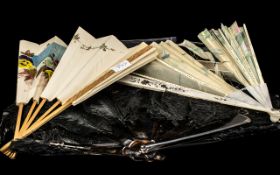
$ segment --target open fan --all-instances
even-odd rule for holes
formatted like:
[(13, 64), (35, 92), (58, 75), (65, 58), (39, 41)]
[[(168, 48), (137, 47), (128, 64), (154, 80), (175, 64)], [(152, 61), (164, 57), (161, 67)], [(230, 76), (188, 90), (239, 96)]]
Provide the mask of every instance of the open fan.
[[(28, 115), (25, 119), (23, 126), (25, 125), (29, 118), (33, 108), (35, 107), (38, 102), (39, 98), (38, 97), (43, 90), (50, 77), (52, 73), (59, 61), (65, 49), (66, 45), (62, 40), (57, 37), (54, 37), (42, 44), (38, 44), (34, 43), (24, 40), (20, 41), (19, 53), (18, 68), (17, 90), (16, 103), (19, 107), (18, 112), (17, 122), (14, 137), (17, 138), (19, 136), (23, 107), (26, 104), (33, 98), (33, 102), (32, 106)], [(7, 152), (8, 156), (12, 153)]]
[[(112, 36), (96, 39), (81, 28), (78, 29), (62, 57), (50, 80), (44, 89), (37, 95), (36, 93), (36, 98), (41, 97), (41, 101), (34, 113), (31, 115), (33, 109), (29, 111), (29, 113), (21, 129), (14, 138), (19, 139), (27, 136), (39, 128), (47, 122), (72, 105), (77, 100), (85, 95), (88, 97), (93, 95), (123, 77), (155, 59), (157, 55), (156, 49), (144, 43), (129, 49), (124, 46), (116, 37)], [(41, 109), (48, 99), (51, 103), (55, 99), (57, 99), (51, 107), (41, 116), (34, 122)], [(9, 146), (9, 142), (0, 150), (6, 153)], [(19, 118), (17, 121), (17, 127), (18, 129), (21, 122)], [(23, 90), (20, 86), (18, 90)], [(6, 155), (10, 155), (9, 151)], [(33, 108), (36, 105), (32, 105)]]
[[(267, 86), (264, 82), (248, 33), (246, 25), (239, 27), (236, 22), (229, 28), (222, 25), (222, 29), (208, 31), (207, 29), (198, 35), (199, 39), (206, 45), (206, 50), (201, 48), (187, 40), (179, 45), (187, 49), (187, 52), (171, 41), (162, 42), (159, 44), (154, 44), (160, 54), (160, 58), (121, 80), (122, 83), (136, 87), (150, 89), (160, 91), (168, 91), (190, 97), (217, 102), (224, 104), (262, 111), (269, 113), (271, 121), (275, 122), (279, 121), (280, 115), (279, 111), (273, 109), (270, 98)], [(226, 77), (221, 76), (221, 71), (217, 70), (222, 64)], [(212, 70), (207, 65), (206, 59), (210, 63), (216, 64)], [(231, 85), (232, 82), (238, 82), (238, 86)], [(238, 88), (241, 84), (244, 88)]]

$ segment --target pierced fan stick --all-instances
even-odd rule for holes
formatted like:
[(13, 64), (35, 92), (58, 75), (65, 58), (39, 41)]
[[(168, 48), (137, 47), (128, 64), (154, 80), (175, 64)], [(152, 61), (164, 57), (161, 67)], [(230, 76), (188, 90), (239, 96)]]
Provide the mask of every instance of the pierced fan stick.
[[(116, 73), (115, 71), (111, 70), (109, 70), (109, 71), (95, 81), (91, 83), (85, 87), (77, 93), (71, 98), (54, 111), (44, 118), (39, 121), (36, 121), (31, 127), (26, 130), (21, 137), (23, 138), (28, 136), (34, 132), (49, 121), (71, 106), (74, 101), (81, 97), (89, 91), (95, 87), (96, 87), (99, 85), (107, 79)], [(140, 56), (149, 50), (153, 48), (152, 46), (146, 46), (146, 47), (137, 52), (128, 58), (127, 61), (131, 62), (135, 60)]]
[(32, 104), (26, 117), (19, 132), (21, 132), (23, 127), (26, 125), (30, 118), (34, 110), (37, 103), (38, 102), (34, 100)]
[(31, 117), (27, 122), (26, 124), (22, 126), (20, 133), (24, 132), (32, 123), (40, 111), (43, 106), (47, 100), (46, 98), (43, 98), (40, 103), (38, 107), (37, 107), (35, 111)]

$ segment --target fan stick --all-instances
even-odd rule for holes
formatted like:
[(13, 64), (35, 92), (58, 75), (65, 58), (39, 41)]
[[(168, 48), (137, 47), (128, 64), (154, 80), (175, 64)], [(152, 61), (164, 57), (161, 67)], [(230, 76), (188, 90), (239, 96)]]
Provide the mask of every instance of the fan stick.
[[(22, 127), (26, 125), (30, 118), (34, 110), (37, 103), (38, 102), (34, 100), (32, 104), (26, 117), (22, 125)], [(21, 132), (22, 128), (21, 128), (19, 132)]]
[(8, 151), (3, 152), (3, 154), (9, 157), (11, 154), (10, 150), (6, 150)]
[(10, 157), (12, 153), (8, 150), (8, 152), (7, 150), (4, 154), (9, 157)]
[(7, 152), (7, 151), (11, 144), (11, 142), (9, 142), (7, 143), (1, 147), (0, 151), (4, 153)]
[(10, 150), (6, 151), (9, 153), (4, 155), (6, 155), (11, 159), (15, 159), (15, 158), (17, 154), (16, 152), (11, 152)]
[[(99, 85), (107, 79), (115, 74), (116, 72), (112, 70), (110, 70), (102, 76), (100, 78), (86, 86), (63, 104), (58, 108), (47, 116), (39, 121), (37, 121), (21, 135), (21, 138), (27, 137), (49, 121), (71, 106), (74, 101), (81, 97), (89, 91)], [(131, 62), (135, 60), (143, 54), (154, 47), (151, 46), (147, 46), (145, 47), (128, 58), (127, 61)]]
[(21, 121), (23, 109), (24, 104), (22, 103), (20, 103), (18, 107), (18, 113), (16, 123), (15, 133), (14, 138), (16, 138), (19, 132)]
[(9, 156), (10, 152), (9, 148), (11, 144), (11, 141), (7, 143), (1, 147), (0, 151), (4, 154), (8, 156)]
[[(17, 138), (19, 136), (19, 132), (21, 121), (23, 109), (24, 104), (23, 103), (19, 103), (18, 108), (18, 113), (17, 117), (15, 130), (14, 137), (15, 138)], [(8, 143), (4, 145), (0, 150), (0, 151), (4, 153), (5, 155), (9, 156), (13, 153), (9, 150), (10, 143)]]
[(71, 103), (75, 100), (72, 98), (69, 100), (54, 111), (44, 118), (37, 122), (37, 121), (25, 131), (21, 137), (24, 138), (28, 136), (34, 132), (49, 121), (55, 117), (68, 108), (73, 104)]
[(40, 103), (39, 105), (31, 117), (27, 122), (25, 125), (23, 125), (20, 132), (22, 133), (23, 132), (29, 127), (36, 117), (47, 100), (46, 98), (43, 98)]
[(5, 155), (11, 159), (15, 159), (15, 158), (17, 154), (16, 152), (11, 152), (10, 150), (6, 150), (8, 151), (4, 152)]
[[(3, 146), (0, 150), (2, 152), (9, 157), (9, 158), (14, 159), (16, 155), (16, 153), (14, 153), (10, 152), (9, 148), (11, 144), (11, 141), (9, 142)], [(43, 119), (50, 113), (62, 102), (58, 101), (52, 105), (52, 107), (47, 110), (47, 111), (35, 122), (40, 121)], [(24, 137), (24, 134), (23, 133), (27, 130), (29, 126), (27, 126), (27, 128), (23, 130), (23, 126), (21, 129), (19, 134), (18, 132), (17, 139), (20, 139)]]
[[(18, 107), (18, 113), (16, 122), (16, 126), (14, 136), (14, 138), (17, 138), (19, 136), (19, 132), (21, 121), (23, 109), (24, 104), (22, 103), (20, 103)], [(10, 142), (6, 144), (0, 149), (1, 153), (2, 152), (9, 157), (13, 154), (16, 154), (12, 152), (9, 150), (10, 144)], [(15, 155), (14, 156), (15, 158)]]
[(248, 41), (250, 50), (251, 51), (254, 64), (256, 67), (257, 74), (259, 79), (260, 79), (260, 83), (264, 83), (264, 81), (261, 70), (260, 69), (256, 56), (253, 46), (251, 42), (251, 40), (246, 26), (245, 24), (243, 25), (244, 29), (245, 36)]
[[(206, 91), (215, 92), (215, 94), (219, 95), (224, 96), (228, 94), (233, 90), (226, 82), (216, 75), (207, 69), (184, 51), (174, 43), (171, 41), (165, 41), (167, 42), (162, 42), (158, 45), (155, 46), (163, 53), (165, 52), (169, 53), (168, 56), (157, 60), (160, 64), (178, 74), (182, 74), (187, 79), (191, 79), (190, 83), (191, 87), (198, 89), (202, 89), (206, 88)], [(157, 75), (157, 72), (152, 73)], [(194, 85), (197, 83), (199, 85)], [(192, 83), (191, 82), (195, 82), (194, 84)], [(154, 71), (148, 70), (152, 72)]]
[(59, 100), (55, 102), (43, 115), (38, 118), (36, 122), (38, 122), (42, 120), (43, 119), (53, 111), (57, 106), (61, 104), (61, 100), (60, 102)]
[(16, 155), (16, 153), (12, 153), (9, 157), (11, 159), (15, 159)]

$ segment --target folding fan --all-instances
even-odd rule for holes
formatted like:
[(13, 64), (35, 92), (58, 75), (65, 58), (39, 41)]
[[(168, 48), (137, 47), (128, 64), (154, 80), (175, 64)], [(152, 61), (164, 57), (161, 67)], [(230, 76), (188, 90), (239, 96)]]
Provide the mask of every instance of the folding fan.
[[(247, 108), (266, 112), (270, 114), (270, 119), (274, 122), (278, 121), (280, 116), (279, 111), (273, 109), (271, 103), (267, 87), (263, 80), (257, 60), (245, 25), (242, 29), (235, 23), (228, 29), (222, 25), (223, 31), (219, 30), (219, 33), (213, 29), (211, 33), (206, 30), (199, 34), (199, 37), (209, 50), (204, 50), (193, 43), (186, 40), (180, 44), (183, 47), (187, 48), (189, 52), (187, 52), (171, 41), (162, 42), (154, 45), (161, 54), (160, 58), (119, 81), (135, 87), (151, 89), (159, 91), (168, 91), (190, 97), (213, 101), (225, 104)], [(216, 59), (220, 60), (219, 64), (222, 65), (227, 72), (227, 77), (244, 85), (250, 94), (245, 93), (243, 89), (236, 88), (223, 79), (218, 70), (216, 74), (203, 65), (203, 61), (199, 61), (195, 59), (190, 54), (197, 56), (201, 59), (216, 63)], [(224, 33), (226, 33), (228, 38), (225, 38)], [(150, 82), (143, 84), (143, 81)]]
[(225, 66), (234, 73), (235, 76), (245, 87), (254, 97), (260, 103), (265, 107), (272, 108), (271, 103), (266, 84), (265, 84), (263, 79), (261, 73), (253, 48), (250, 41), (246, 26), (242, 27), (238, 27), (237, 23), (234, 23), (231, 27), (221, 26), (221, 29), (208, 31), (208, 30), (202, 31), (199, 35), (200, 40), (204, 43), (221, 62), (224, 62)]
[[(156, 49), (143, 43), (133, 48), (127, 49), (116, 37), (112, 36), (96, 39), (79, 27), (62, 57), (49, 82), (40, 95), (42, 99), (36, 110), (28, 121), (23, 127), (17, 139), (24, 138), (39, 128), (47, 122), (72, 105), (76, 101), (83, 96), (83, 99), (88, 98), (128, 74), (134, 71), (138, 68), (154, 60), (157, 56)], [(41, 116), (34, 122), (36, 117), (47, 100), (52, 102), (57, 99), (51, 107)], [(1, 149), (4, 151), (8, 149), (9, 143)]]
[[(25, 40), (21, 40), (20, 43), (19, 52), (18, 69), (17, 88), (16, 103), (19, 107), (16, 127), (15, 130), (15, 138), (19, 137), (21, 120), (22, 116), (23, 106), (29, 102), (32, 97), (33, 99), (33, 106), (35, 106), (38, 101), (38, 96), (43, 89), (45, 85), (47, 80), (47, 76), (51, 76), (51, 73), (55, 67), (55, 65), (63, 53), (59, 53), (56, 56), (54, 52), (48, 55), (45, 55), (49, 53), (43, 52), (46, 47), (49, 51), (53, 51), (59, 49), (58, 47), (64, 47), (65, 43), (62, 40), (55, 36), (49, 40), (42, 44), (38, 44), (30, 42)], [(46, 56), (49, 58), (45, 60)], [(26, 120), (27, 122), (28, 118), (27, 116)]]
[(33, 121), (34, 115), (30, 116), (32, 114), (36, 104), (39, 103), (40, 96), (46, 86), (61, 58), (66, 48), (65, 44), (60, 45), (55, 42), (48, 44), (47, 48), (38, 55), (32, 57), (32, 59), (37, 70), (32, 85), (31, 89), (29, 93), (30, 98), (33, 98), (33, 102), (29, 111), (22, 125), (21, 132), (22, 132), (27, 129), (32, 121)]

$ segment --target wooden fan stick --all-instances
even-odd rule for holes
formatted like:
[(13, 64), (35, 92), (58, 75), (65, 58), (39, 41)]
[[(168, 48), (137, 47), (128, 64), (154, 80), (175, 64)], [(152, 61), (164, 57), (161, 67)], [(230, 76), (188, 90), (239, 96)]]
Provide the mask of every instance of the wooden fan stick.
[(15, 159), (16, 155), (16, 153), (14, 152), (12, 152), (9, 150), (4, 153), (4, 154), (11, 159)]
[[(36, 122), (42, 121), (42, 119), (43, 119), (54, 110), (57, 106), (61, 104), (61, 101), (58, 100), (56, 103), (51, 106), (52, 107), (48, 109), (42, 116), (38, 118)], [(142, 54), (137, 54), (138, 52), (134, 54), (129, 58), (127, 60), (131, 62), (137, 58), (141, 55), (148, 51), (148, 50), (152, 48), (152, 46), (146, 46), (146, 47), (139, 51), (139, 53), (140, 53)], [(100, 82), (98, 82), (98, 84), (105, 80), (106, 79), (111, 76), (111, 74), (109, 75), (108, 73), (108, 77), (103, 78), (101, 79), (100, 77)], [(86, 90), (87, 92), (93, 88), (88, 88), (90, 89)], [(115, 71), (111, 71), (112, 75), (114, 72)], [(148, 49), (145, 48), (148, 47)], [(77, 97), (78, 98), (81, 96)]]
[(11, 141), (5, 144), (5, 145), (1, 147), (0, 151), (4, 154), (9, 157), (10, 153), (11, 155), (11, 150), (10, 152), (9, 148), (11, 144)]
[[(19, 106), (19, 108), (17, 120), (16, 126), (15, 133), (14, 137), (15, 139), (20, 136), (20, 126), (22, 115), (23, 108), (23, 104), (22, 102)], [(31, 115), (36, 105), (36, 101), (33, 101), (32, 105), (30, 109), (26, 118), (25, 119), (23, 124), (21, 125), (24, 126), (26, 122)], [(16, 154), (16, 153), (10, 151), (8, 148), (10, 144), (8, 144), (8, 147), (3, 149), (5, 149), (7, 150), (3, 153), (6, 155), (11, 158), (15, 158)]]
[(18, 113), (16, 123), (15, 132), (14, 137), (15, 139), (18, 135), (20, 127), (22, 115), (23, 109), (24, 104), (22, 103), (20, 103), (18, 107)]
[(11, 157), (12, 154), (9, 150), (4, 153), (4, 154), (9, 157)]
[[(14, 138), (17, 138), (19, 134), (19, 130), (21, 122), (22, 115), (23, 109), (24, 104), (23, 103), (19, 103), (18, 108), (18, 113), (16, 121), (16, 125), (15, 129)], [(6, 155), (7, 155), (7, 156), (11, 154), (11, 151), (10, 153), (9, 148), (10, 144), (8, 144), (10, 143), (6, 144), (3, 146), (2, 147), (0, 150), (2, 152)]]
[(7, 151), (11, 144), (11, 142), (9, 142), (7, 143), (1, 147), (0, 151), (4, 153), (7, 152)]
[[(28, 136), (34, 132), (49, 121), (58, 115), (72, 105), (73, 102), (85, 94), (92, 89), (97, 86), (105, 80), (116, 73), (114, 72), (116, 71), (110, 70), (98, 79), (90, 84), (88, 85), (77, 93), (77, 94), (72, 97), (58, 108), (47, 116), (39, 121), (37, 121), (21, 136), (23, 138)], [(140, 56), (152, 48), (152, 46), (146, 46), (146, 47), (142, 49), (128, 58), (127, 61), (131, 62), (135, 60)]]
[(65, 103), (58, 108), (54, 111), (44, 118), (37, 122), (37, 121), (25, 131), (21, 137), (24, 138), (28, 136), (34, 132), (49, 121), (61, 113), (65, 110), (72, 105), (72, 102), (75, 101), (71, 99)]
[[(0, 150), (2, 152), (7, 156), (12, 159), (14, 159), (16, 155), (17, 154), (12, 152), (9, 150), (10, 144), (11, 146), (11, 141), (9, 142), (3, 146)], [(56, 102), (56, 103), (52, 105), (52, 107), (47, 110), (37, 121), (41, 121), (43, 119), (50, 113), (60, 104), (62, 103), (59, 101)], [(23, 133), (27, 130), (29, 126), (25, 125), (27, 126), (25, 130), (23, 127), (22, 127), (20, 131), (17, 135), (16, 139), (20, 139), (24, 137), (24, 134)], [(38, 107), (35, 112), (37, 111), (39, 107)], [(43, 104), (41, 103), (42, 105), (40, 106), (43, 106)], [(40, 107), (39, 111), (41, 109)], [(35, 118), (34, 116), (34, 118), (33, 121)]]
[(26, 125), (23, 125), (20, 132), (22, 133), (23, 132), (30, 126), (40, 111), (43, 106), (47, 100), (46, 98), (42, 98), (41, 102), (40, 103), (33, 114), (25, 124)]
[(5, 155), (11, 159), (15, 159), (16, 155), (16, 152), (11, 152), (8, 148), (8, 150), (4, 152)]
[[(61, 104), (61, 100), (60, 102), (59, 100), (55, 102), (45, 113), (36, 120), (36, 122), (39, 122), (40, 121), (50, 114), (55, 108)], [(23, 130), (22, 132), (24, 132)]]
[[(22, 125), (22, 127), (26, 125), (32, 114), (34, 110), (37, 103), (37, 101), (33, 100), (33, 102), (26, 117)], [(19, 132), (21, 132), (22, 128), (21, 128)]]
[[(12, 142), (13, 141), (11, 141), (7, 143), (3, 146), (2, 147), (0, 150), (1, 152), (11, 159), (14, 159), (16, 157), (16, 153), (11, 151), (9, 148)], [(19, 135), (18, 137), (20, 137)]]
[(16, 153), (12, 153), (9, 157), (11, 159), (15, 159), (16, 155)]

